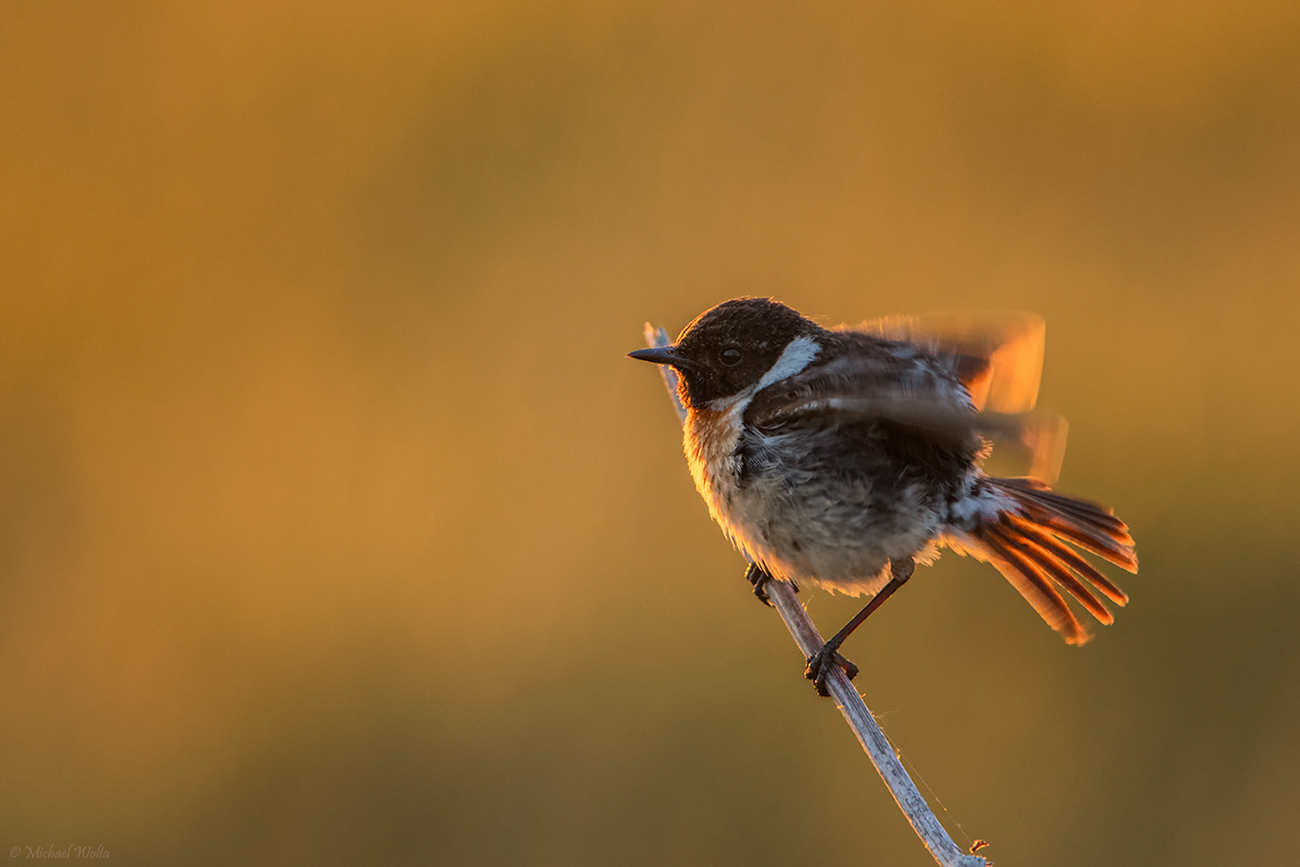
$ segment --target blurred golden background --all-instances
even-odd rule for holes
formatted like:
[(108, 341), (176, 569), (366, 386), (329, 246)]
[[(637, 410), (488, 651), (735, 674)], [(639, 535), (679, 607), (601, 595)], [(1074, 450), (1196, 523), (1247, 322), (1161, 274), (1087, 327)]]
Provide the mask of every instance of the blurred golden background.
[[(789, 635), (742, 581), (742, 568), (691, 487), (674, 418), (654, 370), (626, 359), (648, 318), (674, 332), (705, 307), (736, 294), (772, 294), (826, 323), (941, 310), (1036, 310), (1049, 322), (1042, 403), (1071, 419), (1061, 489), (1111, 502), (1137, 535), (1143, 572), (1122, 582), (1134, 601), (1084, 650), (1067, 648), (992, 569), (950, 556), (922, 572), (845, 650), (865, 670), (858, 683), (960, 845), (983, 837), (998, 864), (1290, 864), (1300, 793), (1300, 635), (1296, 629), (1300, 398), (1294, 346), (1300, 307), (1300, 4), (1160, 2), (790, 4), (630, 2), (64, 4), (23, 0), (0, 11), (0, 848), (102, 844), (116, 864), (929, 865), (832, 705), (815, 697)], [(855, 600), (804, 594), (825, 632), (855, 611)]]

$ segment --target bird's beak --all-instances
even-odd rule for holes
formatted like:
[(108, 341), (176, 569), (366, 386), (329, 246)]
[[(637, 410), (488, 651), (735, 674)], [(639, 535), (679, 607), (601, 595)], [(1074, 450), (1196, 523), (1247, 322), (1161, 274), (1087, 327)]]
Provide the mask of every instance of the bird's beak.
[(684, 360), (675, 355), (675, 346), (669, 346), (647, 348), (628, 353), (627, 357), (648, 362), (672, 366), (681, 366)]

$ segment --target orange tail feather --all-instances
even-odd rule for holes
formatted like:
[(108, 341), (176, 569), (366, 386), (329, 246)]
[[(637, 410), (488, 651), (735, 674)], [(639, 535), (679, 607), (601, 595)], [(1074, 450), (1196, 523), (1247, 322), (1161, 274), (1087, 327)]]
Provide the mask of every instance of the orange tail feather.
[(1065, 543), (1092, 553), (1132, 573), (1138, 568), (1133, 539), (1126, 525), (1103, 506), (1057, 494), (1036, 480), (995, 478), (986, 480), (1015, 504), (998, 519), (979, 523), (964, 533), (958, 547), (993, 564), (1049, 624), (1070, 644), (1084, 644), (1091, 636), (1056, 587), (1062, 588), (1102, 624), (1110, 624), (1115, 618), (1093, 589), (1122, 607), (1128, 600), (1127, 595)]

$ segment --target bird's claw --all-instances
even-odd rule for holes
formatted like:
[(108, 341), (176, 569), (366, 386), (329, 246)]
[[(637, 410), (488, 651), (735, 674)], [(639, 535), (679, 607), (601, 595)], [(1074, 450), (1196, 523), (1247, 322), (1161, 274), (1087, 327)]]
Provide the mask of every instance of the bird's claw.
[[(769, 607), (773, 606), (765, 589), (766, 585), (773, 580), (772, 576), (758, 564), (750, 564), (745, 574), (746, 579), (753, 587), (754, 596)], [(798, 593), (798, 586), (791, 581), (791, 588)]]
[(770, 575), (756, 564), (751, 564), (747, 569), (745, 577), (753, 587), (753, 593), (759, 601), (771, 607), (770, 598), (765, 590), (766, 584), (772, 580)]
[(806, 678), (813, 681), (818, 694), (824, 697), (829, 696), (829, 691), (827, 680), (832, 670), (836, 667), (841, 668), (850, 681), (859, 674), (859, 668), (827, 643), (815, 654), (808, 658), (805, 673)]

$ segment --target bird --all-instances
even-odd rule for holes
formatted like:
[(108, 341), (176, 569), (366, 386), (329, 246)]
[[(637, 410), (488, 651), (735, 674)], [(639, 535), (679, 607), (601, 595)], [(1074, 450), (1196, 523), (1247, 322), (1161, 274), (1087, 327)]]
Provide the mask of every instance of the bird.
[[(691, 475), (714, 520), (750, 563), (746, 575), (761, 600), (772, 580), (870, 598), (862, 610), (808, 659), (805, 674), (825, 696), (829, 672), (838, 665), (852, 678), (858, 668), (838, 653), (845, 639), (911, 577), (916, 564), (930, 563), (944, 547), (993, 565), (1068, 644), (1081, 645), (1092, 636), (1061, 591), (1104, 625), (1115, 618), (1100, 596), (1122, 607), (1129, 597), (1080, 552), (1088, 552), (1133, 574), (1138, 570), (1135, 543), (1127, 525), (1105, 506), (1052, 490), (1064, 443), (1064, 420), (1034, 412), (1042, 363), (1044, 327), (1041, 318), (1024, 313), (981, 321), (956, 317), (894, 317), (829, 329), (770, 297), (742, 297), (720, 303), (697, 316), (671, 345), (633, 351), (629, 357), (675, 369), (679, 399), (686, 409), (683, 446)], [(1007, 447), (1034, 464), (1025, 476), (992, 477), (983, 468), (992, 450)]]

